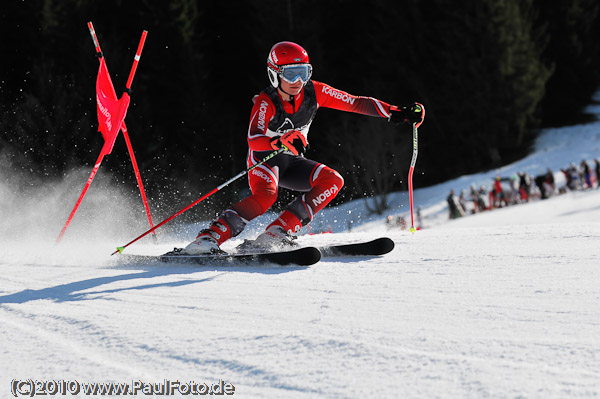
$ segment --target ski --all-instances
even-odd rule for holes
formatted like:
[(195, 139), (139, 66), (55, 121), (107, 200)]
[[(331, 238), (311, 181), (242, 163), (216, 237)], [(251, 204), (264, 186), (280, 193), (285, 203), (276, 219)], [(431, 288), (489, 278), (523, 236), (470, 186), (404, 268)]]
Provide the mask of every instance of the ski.
[(234, 266), (238, 265), (253, 266), (260, 266), (266, 264), (307, 266), (317, 263), (323, 257), (364, 256), (380, 256), (392, 251), (395, 245), (391, 238), (383, 237), (371, 241), (345, 244), (324, 246), (319, 248), (313, 247), (303, 247), (286, 251), (282, 251), (251, 253), (230, 253), (203, 255), (189, 255), (181, 253), (181, 249), (177, 248), (165, 254), (157, 256), (135, 255), (122, 255), (128, 262), (137, 263), (160, 262), (193, 265), (217, 265)]
[(387, 237), (383, 237), (371, 241), (338, 245), (334, 245), (319, 247), (319, 249), (323, 257), (350, 256), (378, 256), (386, 254), (392, 251), (395, 245), (393, 241)]
[(176, 263), (192, 265), (223, 265), (234, 266), (238, 265), (259, 266), (266, 264), (308, 266), (317, 263), (321, 258), (321, 253), (316, 247), (304, 247), (288, 251), (282, 251), (258, 253), (246, 254), (231, 254), (227, 253), (219, 254), (195, 255), (182, 254), (181, 249), (177, 248), (173, 251), (162, 255), (156, 256), (124, 255), (129, 261), (137, 263), (161, 261), (167, 263)]

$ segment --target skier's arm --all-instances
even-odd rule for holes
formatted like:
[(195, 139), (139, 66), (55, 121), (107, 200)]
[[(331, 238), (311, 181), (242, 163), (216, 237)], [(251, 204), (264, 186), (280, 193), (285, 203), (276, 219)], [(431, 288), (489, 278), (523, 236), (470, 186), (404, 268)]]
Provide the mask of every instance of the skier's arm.
[(271, 142), (271, 138), (266, 135), (269, 123), (275, 113), (275, 108), (270, 98), (264, 94), (261, 94), (255, 98), (253, 109), (252, 107), (250, 122), (247, 137), (249, 148), (253, 151), (268, 151), (272, 150)]
[(417, 102), (405, 107), (399, 107), (392, 105), (371, 97), (355, 96), (320, 82), (313, 81), (317, 98), (318, 105), (321, 107), (331, 108), (351, 112), (378, 117), (383, 117), (397, 124), (404, 123), (417, 123), (417, 127), (423, 122), (424, 116), (424, 107)]
[(355, 96), (343, 91), (334, 88), (326, 84), (319, 82), (313, 80), (318, 106), (322, 107), (357, 113), (371, 116), (389, 118), (390, 116), (390, 104), (384, 102), (371, 97)]

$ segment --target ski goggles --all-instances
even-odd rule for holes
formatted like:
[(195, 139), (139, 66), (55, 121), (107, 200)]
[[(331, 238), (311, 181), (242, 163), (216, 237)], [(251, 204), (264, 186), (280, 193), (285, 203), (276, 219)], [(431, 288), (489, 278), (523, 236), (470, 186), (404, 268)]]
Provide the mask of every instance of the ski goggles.
[(287, 82), (291, 84), (295, 83), (299, 78), (305, 84), (310, 78), (312, 74), (312, 66), (309, 64), (293, 64), (291, 65), (285, 65), (280, 68), (279, 76)]

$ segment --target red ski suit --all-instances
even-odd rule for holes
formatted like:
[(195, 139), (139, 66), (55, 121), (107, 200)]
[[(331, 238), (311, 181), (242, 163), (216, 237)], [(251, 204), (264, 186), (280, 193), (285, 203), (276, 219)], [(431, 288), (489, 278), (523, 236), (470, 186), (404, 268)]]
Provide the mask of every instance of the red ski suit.
[[(314, 215), (323, 208), (338, 194), (344, 183), (343, 179), (339, 173), (323, 164), (306, 158), (302, 155), (296, 156), (286, 151), (256, 168), (249, 175), (249, 184), (253, 194), (225, 210), (221, 218), (231, 228), (231, 235), (226, 233), (227, 238), (239, 234), (248, 222), (268, 210), (276, 200), (279, 186), (304, 193), (289, 204), (286, 210), (273, 224), (281, 225), (287, 232), (296, 232), (304, 225), (311, 221)], [(291, 101), (284, 101), (275, 88), (270, 87), (255, 97), (247, 135), (249, 150), (247, 161), (249, 168), (273, 151), (270, 140), (291, 130), (300, 130), (308, 140), (308, 132), (317, 109), (323, 107), (378, 117), (390, 118), (390, 104), (370, 97), (355, 96), (316, 81), (309, 81), (298, 95)]]

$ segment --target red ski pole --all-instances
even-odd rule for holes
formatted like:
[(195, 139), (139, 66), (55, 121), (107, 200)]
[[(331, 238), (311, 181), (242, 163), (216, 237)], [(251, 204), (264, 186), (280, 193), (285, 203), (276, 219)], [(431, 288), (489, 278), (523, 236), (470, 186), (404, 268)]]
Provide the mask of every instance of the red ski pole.
[(230, 184), (236, 180), (237, 180), (282, 152), (286, 151), (288, 147), (282, 146), (282, 147), (268, 155), (259, 162), (251, 167), (239, 173), (227, 181), (215, 188), (192, 203), (174, 214), (126, 244), (117, 248), (117, 250), (111, 254), (111, 256), (118, 253), (122, 253), (124, 249), (158, 228), (182, 214), (206, 199)]
[[(409, 230), (411, 233), (415, 233), (416, 229), (414, 226), (413, 198), (413, 174), (418, 154), (418, 128), (423, 122), (422, 118), (421, 121), (417, 123), (413, 123), (412, 127), (413, 133), (413, 153), (410, 166), (408, 178), (409, 196), (411, 219), (411, 226)], [(423, 119), (425, 115), (425, 111), (423, 106), (419, 104), (421, 106), (423, 113)]]
[(411, 226), (409, 230), (412, 233), (417, 232), (414, 226), (413, 205), (413, 182), (412, 184), (414, 168), (415, 166), (418, 153), (418, 131), (415, 123), (413, 123), (413, 154), (409, 171), (408, 179), (409, 195), (410, 208), (411, 218)]

